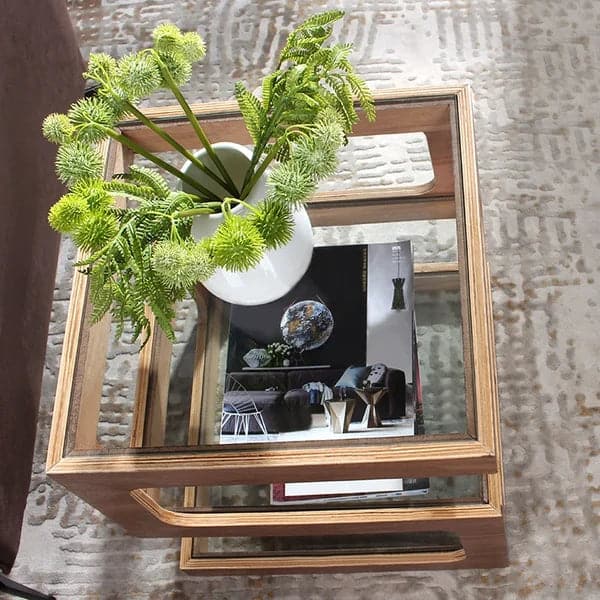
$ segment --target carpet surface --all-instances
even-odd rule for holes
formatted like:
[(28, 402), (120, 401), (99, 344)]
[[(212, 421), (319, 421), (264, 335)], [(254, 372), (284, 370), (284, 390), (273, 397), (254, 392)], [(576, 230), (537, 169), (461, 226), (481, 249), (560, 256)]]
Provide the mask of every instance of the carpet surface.
[[(198, 578), (179, 572), (177, 539), (142, 540), (126, 536), (119, 527), (44, 476), (45, 456), (71, 278), (72, 249), (64, 244), (58, 272), (33, 475), (20, 552), (12, 575), (21, 582), (53, 591), (58, 598), (264, 600), (394, 598), (432, 600), (600, 598), (599, 557), (600, 470), (598, 462), (600, 423), (599, 363), (600, 283), (600, 151), (598, 140), (600, 93), (600, 5), (592, 0), (536, 0), (324, 1), (303, 3), (281, 0), (259, 2), (200, 0), (68, 0), (72, 18), (80, 33), (82, 50), (122, 54), (143, 46), (155, 24), (168, 19), (187, 29), (198, 28), (210, 49), (186, 93), (197, 101), (231, 98), (233, 81), (243, 78), (252, 86), (274, 66), (273, 50), (280, 46), (289, 27), (317, 9), (343, 7), (347, 12), (343, 37), (355, 44), (354, 64), (374, 89), (469, 82), (474, 89), (476, 137), (487, 249), (492, 279), (506, 484), (506, 514), (511, 566), (498, 570), (302, 576)], [(105, 435), (118, 439), (129, 423), (117, 403), (105, 406)], [(128, 366), (122, 359), (113, 374), (116, 381)], [(171, 99), (160, 97), (153, 102), (172, 103)]]

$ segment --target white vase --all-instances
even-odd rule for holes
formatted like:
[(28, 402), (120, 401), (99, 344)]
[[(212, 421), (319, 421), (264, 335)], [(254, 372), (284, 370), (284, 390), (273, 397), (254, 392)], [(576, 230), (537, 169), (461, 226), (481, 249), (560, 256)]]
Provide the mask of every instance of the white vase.
[[(302, 206), (293, 212), (294, 224), (294, 233), (291, 241), (283, 247), (266, 251), (258, 266), (247, 271), (233, 272), (219, 268), (211, 278), (203, 282), (204, 286), (216, 296), (230, 303), (244, 305), (258, 305), (274, 301), (289, 292), (302, 277), (308, 268), (312, 257), (313, 243), (312, 227), (306, 211)], [(235, 143), (220, 142), (212, 145), (237, 187), (241, 188), (246, 172), (251, 160), (252, 152), (246, 147)], [(221, 213), (195, 216), (192, 227), (192, 236), (198, 240), (213, 234), (224, 219)], [(181, 170), (195, 179), (203, 186), (214, 192), (221, 198), (228, 195), (225, 190), (188, 161)], [(265, 197), (267, 189), (266, 183), (267, 173), (264, 173), (245, 200), (248, 204), (255, 205)], [(202, 149), (194, 154), (199, 160), (212, 169), (216, 170), (206, 151)], [(249, 210), (238, 204), (231, 210), (235, 214), (245, 215)], [(196, 193), (194, 189), (183, 182), (182, 190), (191, 193)]]

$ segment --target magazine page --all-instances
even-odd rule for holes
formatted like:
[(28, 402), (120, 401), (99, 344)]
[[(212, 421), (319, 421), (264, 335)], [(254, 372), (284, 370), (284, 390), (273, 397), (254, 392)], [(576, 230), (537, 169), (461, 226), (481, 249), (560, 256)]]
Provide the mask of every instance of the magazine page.
[(407, 436), (415, 433), (413, 401), (414, 354), (413, 331), (414, 294), (412, 250), (410, 240), (396, 243), (315, 247), (311, 264), (305, 276), (285, 297), (271, 303), (257, 306), (231, 306), (220, 435), (220, 443), (267, 443)]
[(271, 484), (271, 503), (276, 505), (324, 503), (329, 502), (369, 501), (427, 494), (429, 490), (428, 480), (413, 478), (334, 481), (300, 482), (288, 482)]

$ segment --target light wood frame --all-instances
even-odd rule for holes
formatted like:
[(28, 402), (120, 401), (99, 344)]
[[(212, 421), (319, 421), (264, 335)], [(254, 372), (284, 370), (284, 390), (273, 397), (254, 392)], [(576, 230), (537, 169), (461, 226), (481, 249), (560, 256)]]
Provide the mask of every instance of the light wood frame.
[[(294, 534), (327, 526), (330, 532), (403, 531), (421, 527), (420, 522), (437, 521), (435, 529), (456, 530), (461, 522), (469, 525), (457, 532), (467, 542), (481, 524), (486, 528), (502, 527), (502, 488), (491, 303), (477, 183), (470, 89), (459, 87), (380, 91), (376, 96), (378, 119), (373, 125), (362, 119), (355, 129), (355, 136), (422, 131), (427, 137), (435, 175), (433, 183), (413, 189), (355, 190), (317, 194), (308, 205), (313, 225), (347, 224), (388, 221), (457, 218), (467, 393), (471, 400), (467, 435), (372, 444), (357, 440), (350, 446), (336, 448), (335, 461), (327, 447), (261, 447), (163, 448), (166, 379), (170, 346), (158, 328), (140, 354), (131, 449), (96, 449), (96, 433), (102, 384), (101, 380), (110, 324), (106, 321), (90, 327), (85, 275), (75, 273), (61, 363), (47, 461), (48, 474), (137, 536), (184, 536)], [(314, 512), (293, 511), (274, 514), (240, 512), (194, 515), (169, 511), (159, 505), (151, 490), (159, 487), (322, 479), (359, 478), (368, 472), (370, 477), (401, 476), (450, 476), (475, 473), (488, 474), (489, 502), (484, 505), (420, 509), (349, 510)], [(236, 105), (229, 102), (193, 106), (212, 141), (249, 142)], [(191, 129), (179, 109), (148, 109), (147, 113), (183, 145), (192, 145)], [(202, 372), (210, 357), (199, 343), (195, 364), (190, 440), (197, 436), (201, 412)], [(112, 142), (104, 144), (106, 175), (125, 170), (133, 157), (126, 149)], [(122, 124), (122, 133), (150, 150), (166, 150), (162, 140), (135, 122)], [(460, 565), (471, 566), (479, 547), (465, 548), (466, 558)], [(199, 292), (198, 303), (210, 311), (211, 300), (208, 294)], [(198, 342), (212, 333), (199, 326)], [(303, 569), (301, 559), (294, 568)], [(337, 566), (344, 568), (344, 559)]]

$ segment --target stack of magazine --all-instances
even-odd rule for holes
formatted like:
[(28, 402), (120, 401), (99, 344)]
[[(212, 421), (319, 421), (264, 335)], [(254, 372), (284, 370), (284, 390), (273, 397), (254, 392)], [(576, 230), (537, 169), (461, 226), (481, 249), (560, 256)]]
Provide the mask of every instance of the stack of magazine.
[[(363, 246), (365, 258), (362, 265), (362, 278), (366, 293), (366, 342), (365, 363), (381, 362), (390, 365), (393, 356), (402, 363), (394, 366), (405, 371), (407, 383), (407, 418), (412, 418), (414, 435), (424, 435), (422, 393), (417, 344), (416, 324), (414, 308), (414, 271), (411, 242), (404, 241), (390, 244), (372, 244)], [(316, 504), (357, 501), (370, 501), (428, 494), (429, 488), (429, 478), (387, 478), (375, 479), (274, 483), (271, 487), (271, 502), (275, 505)], [(312, 261), (318, 260), (318, 248)]]

